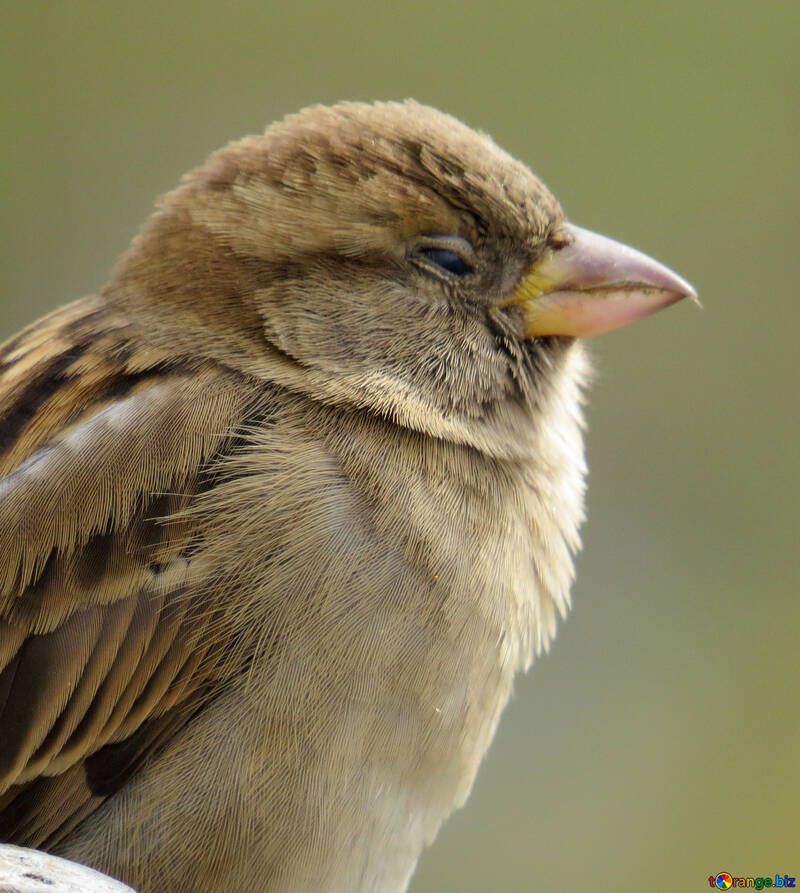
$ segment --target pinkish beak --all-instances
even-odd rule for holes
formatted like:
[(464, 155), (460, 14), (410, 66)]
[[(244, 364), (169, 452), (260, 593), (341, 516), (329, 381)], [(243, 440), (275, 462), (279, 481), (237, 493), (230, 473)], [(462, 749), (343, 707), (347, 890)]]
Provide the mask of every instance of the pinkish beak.
[(697, 295), (691, 285), (671, 270), (641, 252), (593, 232), (568, 224), (564, 228), (567, 237), (563, 247), (554, 248), (528, 271), (502, 306), (521, 305), (525, 316), (526, 335), (568, 335), (578, 337), (592, 337), (632, 323), (686, 297), (697, 301)]

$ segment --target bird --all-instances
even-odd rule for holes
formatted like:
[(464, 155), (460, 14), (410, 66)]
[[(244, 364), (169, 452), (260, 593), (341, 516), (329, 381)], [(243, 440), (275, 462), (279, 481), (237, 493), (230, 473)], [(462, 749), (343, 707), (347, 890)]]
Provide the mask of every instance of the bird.
[(92, 866), (146, 893), (217, 891), (396, 893), (407, 889), (417, 861), (449, 815), (465, 803), (518, 675), (549, 645), (568, 606), (584, 511), (585, 476), (583, 402), (591, 371), (584, 340), (635, 321), (696, 293), (678, 274), (636, 250), (572, 224), (544, 183), (486, 135), (429, 106), (407, 101), (310, 106), (216, 152), (163, 197), (101, 290), (37, 321), (0, 347), (0, 841), (34, 847)]

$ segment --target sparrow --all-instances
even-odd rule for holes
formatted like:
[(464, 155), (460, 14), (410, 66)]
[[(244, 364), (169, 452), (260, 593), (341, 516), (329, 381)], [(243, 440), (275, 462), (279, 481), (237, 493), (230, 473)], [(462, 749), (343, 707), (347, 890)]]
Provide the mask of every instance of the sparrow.
[(0, 840), (44, 850), (90, 865), (148, 893), (219, 891), (390, 893), (406, 890), (418, 858), (448, 816), (465, 802), (518, 674), (549, 644), (568, 607), (584, 506), (582, 395), (589, 372), (583, 340), (645, 316), (694, 293), (687, 281), (635, 250), (571, 224), (544, 184), (485, 135), (432, 108), (409, 102), (313, 106), (217, 152), (162, 199), (102, 290), (34, 323), (0, 349)]

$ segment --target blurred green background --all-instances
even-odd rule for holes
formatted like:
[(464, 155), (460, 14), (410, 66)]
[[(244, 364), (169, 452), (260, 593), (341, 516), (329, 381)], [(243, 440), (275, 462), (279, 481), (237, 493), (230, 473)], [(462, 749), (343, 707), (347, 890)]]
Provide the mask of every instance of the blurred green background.
[(797, 59), (800, 13), (797, 2), (562, 2), (338, 4), (242, 2), (4, 3), (2, 45), (1, 336), (6, 336), (48, 309), (99, 288), (154, 200), (216, 147), (311, 102), (414, 96), (487, 131), (549, 182), (574, 222), (630, 243), (674, 267), (696, 285), (706, 310), (684, 304), (591, 344), (599, 372), (589, 407), (590, 509), (572, 612), (551, 650), (518, 687), (466, 809), (454, 816), (420, 864), (411, 890), (427, 891), (708, 889), (709, 873), (800, 875), (798, 504), (797, 326), (800, 322)]

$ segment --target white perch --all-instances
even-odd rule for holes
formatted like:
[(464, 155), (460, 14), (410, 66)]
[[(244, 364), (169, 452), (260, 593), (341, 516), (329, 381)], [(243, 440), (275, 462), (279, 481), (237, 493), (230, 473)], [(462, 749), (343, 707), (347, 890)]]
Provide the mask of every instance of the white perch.
[(131, 887), (85, 866), (36, 850), (0, 844), (0, 893), (136, 893)]

